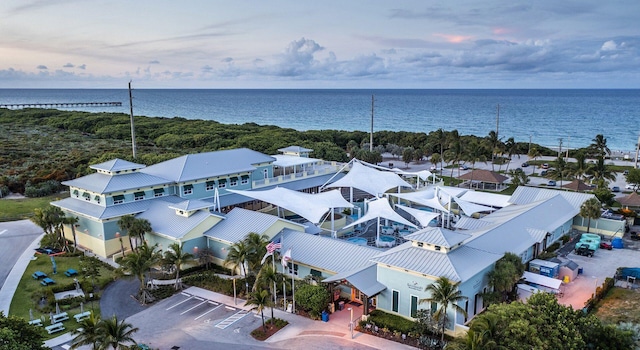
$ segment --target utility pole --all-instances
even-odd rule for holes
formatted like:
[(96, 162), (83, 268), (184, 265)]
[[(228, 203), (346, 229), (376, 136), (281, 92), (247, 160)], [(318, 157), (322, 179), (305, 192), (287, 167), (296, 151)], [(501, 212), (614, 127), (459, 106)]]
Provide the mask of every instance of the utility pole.
[(561, 138), (559, 138), (559, 145), (558, 154), (558, 158), (560, 158), (562, 153), (562, 149), (563, 139)]
[(638, 159), (640, 155), (640, 133), (639, 131), (638, 137), (638, 141), (636, 145), (636, 151), (634, 163), (634, 168), (638, 169)]
[(530, 153), (531, 152), (532, 136), (531, 134), (529, 137), (529, 148), (528, 152)]
[(131, 80), (128, 85), (129, 96), (130, 108), (130, 122), (131, 126), (132, 148), (132, 153), (134, 160), (136, 157), (136, 149), (135, 132), (134, 119), (133, 110), (132, 95)]
[(500, 110), (500, 106), (501, 105), (497, 104), (497, 110), (496, 127), (496, 139), (500, 140), (499, 139), (499, 120)]
[(374, 95), (372, 95), (371, 104), (371, 114), (370, 133), (370, 146), (369, 148), (370, 152), (373, 152), (373, 133), (374, 113)]
[(566, 158), (569, 158), (569, 152), (570, 146), (569, 148), (570, 138), (570, 134), (568, 137), (567, 147), (566, 154)]

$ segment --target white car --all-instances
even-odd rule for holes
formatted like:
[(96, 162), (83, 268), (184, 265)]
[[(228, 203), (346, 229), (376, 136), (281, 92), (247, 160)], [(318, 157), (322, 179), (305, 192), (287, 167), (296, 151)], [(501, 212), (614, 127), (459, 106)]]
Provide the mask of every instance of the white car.
[(638, 185), (636, 184), (626, 184), (625, 189), (634, 190)]

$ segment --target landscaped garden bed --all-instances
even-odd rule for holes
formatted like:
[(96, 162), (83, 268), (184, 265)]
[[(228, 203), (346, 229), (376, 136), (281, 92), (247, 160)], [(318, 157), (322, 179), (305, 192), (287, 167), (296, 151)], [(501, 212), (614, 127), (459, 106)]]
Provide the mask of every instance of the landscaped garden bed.
[(283, 328), (288, 325), (288, 321), (282, 319), (274, 318), (276, 319), (271, 319), (265, 322), (265, 329), (261, 326), (257, 328), (251, 332), (252, 337), (259, 341), (263, 341), (267, 339), (271, 336), (276, 333)]

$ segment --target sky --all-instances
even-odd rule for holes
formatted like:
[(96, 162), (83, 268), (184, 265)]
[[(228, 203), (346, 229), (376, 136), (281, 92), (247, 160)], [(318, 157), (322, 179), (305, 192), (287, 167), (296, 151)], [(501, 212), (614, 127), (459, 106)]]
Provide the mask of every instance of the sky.
[(136, 88), (550, 88), (640, 88), (640, 0), (550, 0), (522, 1), (340, 0), (305, 1), (295, 0), (246, 1), (182, 0), (1, 0), (0, 5), (0, 88), (125, 88), (130, 80)]

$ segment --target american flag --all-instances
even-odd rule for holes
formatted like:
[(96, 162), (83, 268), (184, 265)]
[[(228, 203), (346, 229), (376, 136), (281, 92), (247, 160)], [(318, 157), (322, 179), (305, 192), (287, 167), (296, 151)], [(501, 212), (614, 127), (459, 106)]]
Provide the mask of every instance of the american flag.
[(270, 242), (266, 247), (268, 253), (271, 254), (276, 250), (279, 249), (281, 249), (281, 244), (278, 240), (277, 242)]

